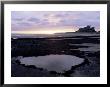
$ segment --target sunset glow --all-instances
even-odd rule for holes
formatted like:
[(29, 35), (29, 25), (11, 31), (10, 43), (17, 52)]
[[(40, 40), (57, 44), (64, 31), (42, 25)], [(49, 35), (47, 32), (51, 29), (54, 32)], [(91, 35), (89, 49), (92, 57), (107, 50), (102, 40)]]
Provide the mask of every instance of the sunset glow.
[(41, 29), (37, 30), (39, 29), (33, 29), (25, 31), (12, 31), (12, 34), (52, 34), (59, 33), (72, 32), (76, 32), (74, 30), (77, 30), (75, 29), (73, 30), (72, 28), (64, 28), (66, 29), (58, 28), (60, 29), (56, 28), (58, 29), (53, 28), (52, 30), (52, 27), (50, 31), (50, 29), (43, 29), (45, 28)]

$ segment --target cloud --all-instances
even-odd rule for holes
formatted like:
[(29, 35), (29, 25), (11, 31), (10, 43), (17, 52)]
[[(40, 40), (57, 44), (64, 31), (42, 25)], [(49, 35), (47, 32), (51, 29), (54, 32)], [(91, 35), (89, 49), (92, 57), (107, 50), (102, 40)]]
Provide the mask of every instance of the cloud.
[(31, 26), (31, 24), (26, 22), (25, 22), (16, 23), (20, 26)]
[(56, 15), (52, 13), (47, 15), (46, 16), (44, 19), (47, 23), (48, 22), (49, 25), (56, 25), (60, 23), (61, 19), (60, 17), (56, 17)]
[(20, 18), (15, 18), (12, 20), (17, 21), (22, 21), (24, 19)]
[[(12, 27), (13, 25), (15, 30), (16, 29), (20, 28), (20, 30), (25, 29), (23, 28), (36, 27), (40, 27), (38, 28), (43, 27), (50, 28), (50, 27), (71, 26), (78, 26), (76, 27), (84, 26), (88, 25), (88, 24), (95, 27), (100, 27), (100, 12), (98, 11), (14, 11), (11, 13), (12, 21)], [(13, 26), (12, 29), (13, 31)]]
[(28, 21), (38, 23), (36, 22), (40, 22), (40, 19), (32, 17), (33, 18), (29, 18)]

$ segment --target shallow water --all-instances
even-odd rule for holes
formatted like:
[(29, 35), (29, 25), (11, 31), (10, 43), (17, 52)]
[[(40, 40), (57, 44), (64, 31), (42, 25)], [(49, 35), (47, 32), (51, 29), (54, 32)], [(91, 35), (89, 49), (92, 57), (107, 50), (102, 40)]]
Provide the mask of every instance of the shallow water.
[(74, 56), (68, 55), (47, 55), (45, 56), (31, 57), (24, 57), (19, 59), (21, 63), (21, 64), (30, 65), (34, 65), (39, 68), (47, 69), (49, 71), (54, 71), (62, 73), (65, 71), (70, 70), (72, 66), (78, 65), (84, 62), (84, 60), (85, 59)]
[[(100, 51), (100, 44), (96, 44), (88, 43), (79, 44), (75, 44), (69, 43), (70, 46), (88, 46), (88, 49), (87, 47), (83, 48), (80, 48), (76, 49), (77, 50), (84, 51), (88, 51), (95, 52)], [(69, 49), (71, 50), (75, 50), (75, 49)]]

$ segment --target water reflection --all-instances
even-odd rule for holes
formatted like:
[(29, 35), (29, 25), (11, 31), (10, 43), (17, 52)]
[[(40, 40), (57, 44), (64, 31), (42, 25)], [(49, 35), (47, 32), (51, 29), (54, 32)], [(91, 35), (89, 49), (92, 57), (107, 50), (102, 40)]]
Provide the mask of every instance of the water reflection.
[(54, 71), (58, 72), (63, 73), (63, 72), (71, 69), (71, 65), (72, 66), (78, 65), (84, 62), (84, 60), (85, 59), (74, 56), (70, 55), (47, 55), (45, 56), (31, 57), (24, 57), (19, 59), (21, 63), (22, 64), (29, 65), (33, 65), (40, 68), (47, 69), (49, 71)]

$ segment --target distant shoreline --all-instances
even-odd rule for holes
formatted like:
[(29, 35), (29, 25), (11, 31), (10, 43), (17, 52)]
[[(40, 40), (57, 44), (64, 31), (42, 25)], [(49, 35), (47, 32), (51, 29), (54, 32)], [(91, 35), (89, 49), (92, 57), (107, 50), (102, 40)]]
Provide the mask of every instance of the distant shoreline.
[(65, 32), (67, 33), (62, 33), (48, 34), (12, 34), (11, 38), (41, 38), (54, 37), (70, 37), (83, 36), (100, 36), (100, 32), (88, 32), (90, 33), (86, 32), (73, 32), (69, 33), (71, 32)]

